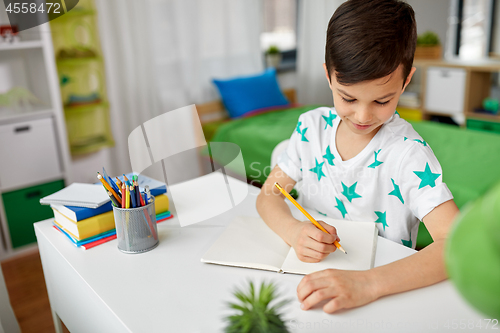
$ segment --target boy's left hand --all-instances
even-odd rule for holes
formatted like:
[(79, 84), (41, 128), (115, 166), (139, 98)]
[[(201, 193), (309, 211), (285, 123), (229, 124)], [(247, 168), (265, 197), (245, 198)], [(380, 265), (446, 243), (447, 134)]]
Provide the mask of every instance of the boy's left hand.
[(332, 313), (343, 308), (350, 308), (360, 306), (371, 302), (377, 299), (376, 293), (369, 277), (368, 271), (347, 271), (343, 270), (327, 269), (328, 270), (319, 271), (305, 276), (299, 284), (297, 288), (297, 294), (303, 310), (308, 310), (316, 304), (327, 299), (332, 299), (324, 305), (323, 310), (328, 313)]

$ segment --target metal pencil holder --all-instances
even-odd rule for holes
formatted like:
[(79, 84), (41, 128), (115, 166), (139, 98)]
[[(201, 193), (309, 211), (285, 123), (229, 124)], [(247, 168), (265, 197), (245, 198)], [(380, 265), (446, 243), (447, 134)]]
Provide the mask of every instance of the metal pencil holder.
[(114, 217), (118, 242), (118, 249), (125, 253), (139, 253), (146, 252), (155, 248), (159, 244), (154, 201), (154, 197), (152, 202), (145, 206), (141, 207), (125, 209), (113, 206)]

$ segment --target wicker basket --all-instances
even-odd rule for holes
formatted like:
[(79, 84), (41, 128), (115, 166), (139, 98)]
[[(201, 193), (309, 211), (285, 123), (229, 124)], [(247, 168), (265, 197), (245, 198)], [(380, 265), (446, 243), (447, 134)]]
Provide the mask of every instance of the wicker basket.
[(417, 46), (416, 49), (414, 58), (417, 59), (440, 59), (442, 55), (442, 49), (441, 45), (436, 45), (438, 46)]

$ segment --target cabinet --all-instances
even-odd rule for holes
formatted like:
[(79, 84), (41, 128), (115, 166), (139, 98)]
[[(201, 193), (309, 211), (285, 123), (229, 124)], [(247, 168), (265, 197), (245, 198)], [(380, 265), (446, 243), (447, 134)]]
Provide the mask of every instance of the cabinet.
[[(36, 247), (36, 240), (34, 234), (33, 223), (53, 215), (49, 206), (41, 206), (38, 201), (42, 197), (61, 189), (72, 178), (69, 173), (70, 157), (65, 124), (50, 28), (50, 24), (46, 23), (19, 33), (19, 41), (11, 43), (0, 43), (0, 95), (16, 89), (29, 92), (36, 97), (37, 103), (23, 103), (19, 105), (2, 103), (0, 107), (0, 260)], [(3, 2), (0, 2), (0, 24), (9, 24)]]
[[(415, 60), (414, 65), (419, 73), (418, 83), (420, 92), (421, 106), (421, 111), (424, 119), (429, 119), (432, 115), (451, 116), (463, 126), (467, 124), (473, 124), (478, 130), (481, 126), (477, 126), (477, 121), (500, 123), (500, 113), (496, 115), (477, 112), (476, 108), (481, 108), (483, 99), (490, 96), (492, 83), (492, 74), (500, 72), (500, 62), (492, 60), (471, 61)], [(495, 125), (481, 127), (482, 129), (495, 128)]]

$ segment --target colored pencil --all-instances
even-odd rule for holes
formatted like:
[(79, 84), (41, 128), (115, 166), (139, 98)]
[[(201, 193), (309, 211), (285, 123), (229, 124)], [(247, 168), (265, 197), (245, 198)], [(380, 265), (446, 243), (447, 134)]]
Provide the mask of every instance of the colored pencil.
[(149, 188), (148, 184), (147, 186), (146, 184), (145, 189), (146, 204), (149, 204), (151, 200), (151, 196)]
[[(281, 185), (276, 182), (275, 182), (274, 186), (275, 185), (283, 195), (284, 195), (310, 220), (317, 228), (326, 233), (329, 234), (324, 227), (319, 224), (299, 203), (287, 192), (281, 187)], [(334, 244), (337, 248), (346, 254), (346, 252), (342, 247), (336, 240)]]
[(132, 185), (128, 188), (130, 188), (130, 197), (132, 205), (132, 208), (136, 208), (137, 206), (136, 201), (136, 197), (135, 190), (133, 185)]
[[(140, 200), (140, 191), (137, 180), (135, 180), (137, 179), (133, 180), (133, 185), (135, 186), (136, 202), (138, 207), (142, 206), (141, 205)], [(138, 177), (136, 176), (135, 176), (136, 178)]]
[(145, 206), (146, 205), (144, 199), (143, 200), (143, 196), (140, 191), (139, 189), (138, 193), (139, 191), (139, 200), (141, 204), (141, 206)]
[(126, 209), (130, 208), (130, 193), (129, 188), (130, 187), (126, 186), (126, 203), (125, 208), (128, 208)]
[(120, 189), (115, 183), (112, 179), (113, 178), (110, 178), (105, 170), (104, 166), (103, 168), (103, 175), (105, 180), (110, 184), (117, 194), (121, 193), (120, 192)]
[(121, 205), (121, 199), (113, 189), (107, 182), (107, 181), (103, 179), (102, 175), (98, 172), (97, 173), (97, 177), (105, 187), (108, 191), (110, 191), (112, 194), (116, 199), (119, 205)]
[(112, 202), (115, 207), (120, 207), (118, 203), (110, 191), (106, 191), (106, 192), (110, 198)]
[(122, 190), (122, 203), (121, 208), (126, 208), (126, 184), (124, 183), (123, 182), (121, 186)]
[(122, 188), (122, 183), (118, 177), (114, 177), (116, 178), (116, 183), (121, 190)]
[(126, 174), (123, 174), (124, 180), (125, 181), (127, 185), (131, 185), (128, 179), (125, 175)]

